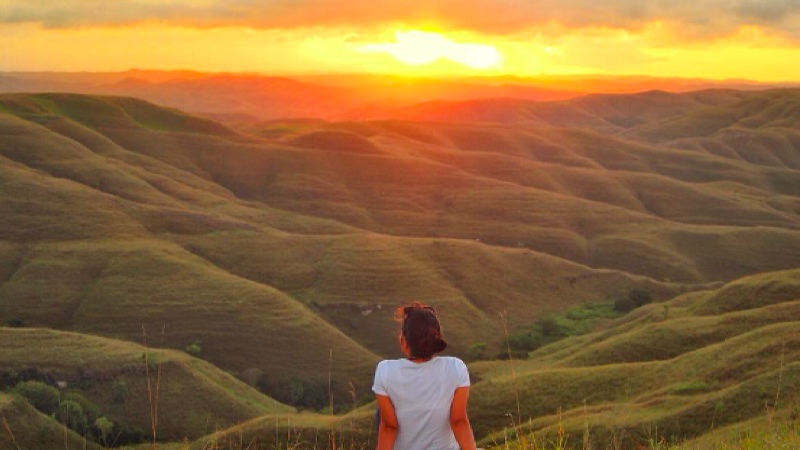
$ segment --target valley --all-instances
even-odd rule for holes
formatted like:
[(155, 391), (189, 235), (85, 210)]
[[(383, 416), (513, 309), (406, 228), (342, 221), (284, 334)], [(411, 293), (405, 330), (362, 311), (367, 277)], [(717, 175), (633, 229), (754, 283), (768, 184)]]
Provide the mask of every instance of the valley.
[[(649, 427), (670, 440), (698, 439), (714, 429), (759, 420), (767, 410), (788, 416), (796, 413), (798, 317), (800, 250), (800, 91), (791, 89), (752, 91), (718, 89), (680, 93), (597, 94), (545, 102), (517, 98), (453, 100), (360, 111), (339, 119), (215, 120), (128, 97), (71, 94), (0, 93), (0, 352), (0, 379), (22, 381), (26, 372), (41, 380), (67, 380), (104, 415), (149, 433), (148, 368), (162, 374), (160, 442), (193, 442), (192, 448), (207, 448), (209, 439), (280, 444), (284, 432), (313, 447), (331, 432), (364, 445), (373, 441), (370, 382), (378, 360), (399, 357), (392, 309), (414, 299), (437, 306), (450, 346), (447, 352), (466, 359), (475, 378), (470, 410), (478, 444), (488, 448), (523, 431), (552, 436), (568, 429), (570, 444), (580, 445), (587, 425), (594, 443), (646, 441)], [(598, 325), (594, 330), (537, 348), (514, 362), (494, 358), (507, 347), (505, 328), (514, 333), (543, 318), (586, 304), (612, 303), (635, 290), (648, 292), (653, 302)], [(27, 448), (54, 439), (49, 430), (77, 446), (81, 438), (11, 394), (1, 393), (0, 409)], [(113, 384), (124, 380), (131, 396), (121, 404), (111, 398)], [(320, 399), (286, 396), (287, 385), (300, 386)], [(480, 358), (472, 350), (478, 344), (487, 349)]]

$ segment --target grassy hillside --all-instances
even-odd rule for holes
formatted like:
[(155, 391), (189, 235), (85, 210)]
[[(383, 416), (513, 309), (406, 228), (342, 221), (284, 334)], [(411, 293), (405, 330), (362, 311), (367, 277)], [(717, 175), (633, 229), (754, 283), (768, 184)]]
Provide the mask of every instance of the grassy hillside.
[(23, 399), (0, 393), (0, 447), (4, 449), (71, 448), (78, 448), (90, 450), (99, 450), (101, 447), (91, 442), (87, 442), (77, 434), (65, 428), (52, 418), (38, 412)]
[[(169, 350), (146, 349), (141, 345), (89, 335), (41, 329), (22, 329), (0, 328), (0, 360), (4, 361), (1, 371), (19, 373), (35, 368), (39, 375), (58, 381), (66, 381), (68, 389), (78, 392), (95, 405), (102, 415), (123, 420), (127, 426), (144, 430), (150, 430), (150, 405), (144, 354), (148, 354), (154, 390), (159, 364), (161, 368), (161, 380), (159, 384), (159, 410), (164, 412), (160, 418), (159, 439), (197, 438), (218, 427), (227, 426), (269, 413), (288, 413), (294, 410), (267, 397), (239, 380), (208, 363), (183, 353)], [(126, 393), (123, 399), (115, 395), (115, 385), (124, 384)], [(158, 336), (151, 335), (149, 340), (157, 342)]]
[[(487, 448), (531, 448), (531, 435), (536, 441), (537, 448), (556, 449), (559, 440), (569, 448), (583, 449), (585, 437), (590, 448), (607, 449), (722, 449), (726, 448), (759, 449), (771, 442), (779, 448), (790, 448), (797, 435), (793, 424), (800, 409), (800, 367), (796, 361), (800, 351), (800, 271), (796, 270), (752, 276), (715, 289), (678, 296), (668, 301), (644, 306), (593, 333), (566, 339), (540, 348), (523, 360), (478, 362), (469, 364), (473, 381), (470, 398), (470, 419), (480, 446)], [(226, 430), (216, 431), (195, 442), (195, 448), (207, 448), (212, 442), (224, 449), (243, 449), (248, 445), (326, 447), (332, 430), (349, 449), (369, 446), (374, 439), (371, 429), (374, 404), (334, 417), (316, 414), (269, 415)], [(707, 308), (722, 302), (729, 307), (724, 310)], [(518, 433), (524, 433), (527, 441), (519, 442)]]
[[(179, 349), (203, 339), (203, 358), (236, 372), (254, 368), (281, 373), (318, 373), (334, 351), (334, 372), (344, 385), (351, 379), (364, 388), (378, 355), (395, 354), (390, 307), (414, 298), (440, 305), (458, 354), (477, 341), (499, 346), (499, 311), (512, 310), (512, 325), (526, 324), (546, 313), (585, 302), (604, 300), (640, 286), (661, 298), (760, 271), (788, 268), (800, 264), (799, 176), (794, 170), (753, 165), (716, 156), (628, 141), (590, 131), (496, 125), (390, 122), (310, 123), (278, 138), (263, 139), (233, 132), (223, 126), (131, 99), (54, 94), (2, 96), (0, 165), (3, 187), (0, 203), (10, 214), (0, 226), (5, 268), (0, 289), (0, 316), (25, 318), (30, 324), (95, 333), (136, 341), (142, 322), (153, 328), (169, 325), (165, 345)], [(591, 100), (593, 114), (618, 112), (624, 96)], [(687, 102), (693, 104), (729, 104), (736, 95), (708, 93)], [(304, 358), (294, 358), (293, 343), (301, 343)]]
[(656, 434), (669, 442), (703, 435), (717, 428), (766, 417), (771, 411), (796, 412), (800, 404), (800, 367), (796, 362), (800, 346), (800, 271), (795, 270), (748, 277), (715, 290), (684, 295), (663, 303), (646, 306), (619, 320), (610, 328), (588, 335), (567, 339), (534, 351), (527, 360), (516, 361), (513, 375), (509, 362), (484, 362), (471, 365), (472, 372), (482, 380), (474, 386), (471, 398), (471, 413), (484, 446), (501, 439), (504, 434), (496, 429), (510, 426), (508, 412), (517, 420), (515, 393), (519, 391), (522, 429), (554, 437), (558, 426), (564, 427), (572, 442), (581, 442), (587, 424), (592, 442), (605, 446), (614, 439), (630, 443), (631, 438), (644, 442)]
[[(442, 121), (431, 111), (414, 119), (346, 122), (280, 121), (236, 129), (134, 99), (60, 94), (0, 94), (0, 296), (0, 322), (107, 337), (120, 347), (140, 342), (142, 324), (153, 334), (166, 326), (162, 347), (183, 350), (191, 345), (198, 357), (233, 375), (270, 381), (291, 375), (325, 389), (330, 372), (336, 404), (367, 396), (375, 362), (398, 354), (392, 308), (414, 299), (439, 308), (453, 355), (469, 356), (472, 345), (486, 345), (488, 354), (498, 354), (503, 340), (500, 312), (506, 312), (512, 331), (579, 304), (614, 301), (639, 288), (670, 304), (666, 321), (662, 304), (645, 307), (606, 332), (567, 339), (537, 351), (518, 368), (525, 395), (524, 412), (536, 429), (550, 429), (560, 406), (574, 429), (581, 409), (597, 423), (631, 430), (650, 422), (692, 436), (710, 424), (699, 419), (686, 429), (686, 417), (706, 417), (710, 402), (732, 404), (775, 381), (775, 366), (725, 375), (736, 360), (761, 365), (764, 354), (774, 358), (772, 335), (789, 335), (798, 307), (781, 295), (794, 292), (794, 274), (782, 272), (720, 286), (750, 275), (800, 266), (800, 173), (791, 163), (798, 154), (792, 113), (797, 91), (754, 93), (710, 91), (678, 95), (654, 92), (630, 96), (597, 96), (544, 105), (507, 101), (449, 104), (454, 114), (499, 114), (503, 120), (480, 116), (472, 123)], [(476, 363), (477, 430), (483, 439), (506, 425), (511, 382), (504, 362)], [(723, 142), (731, 115), (743, 120), (736, 126), (767, 133), (781, 143), (779, 163), (725, 153)], [(192, 410), (215, 414), (227, 424), (267, 412), (259, 404), (239, 407), (254, 390), (213, 403), (192, 405)], [(174, 435), (207, 432), (205, 417), (188, 415), (171, 425)], [(42, 335), (35, 335), (10, 359), (16, 364), (31, 356)], [(695, 134), (692, 124), (669, 125), (672, 121), (694, 117), (711, 131)], [(719, 151), (706, 151), (686, 139), (719, 140)], [(711, 387), (700, 396), (668, 393), (696, 389), (700, 381)], [(191, 375), (216, 370), (192, 358)], [(117, 413), (142, 422), (146, 407)], [(169, 365), (177, 380), (190, 376), (176, 363)], [(45, 353), (30, 364), (43, 364), (59, 356)], [(692, 366), (705, 358), (720, 360), (720, 365)], [(738, 409), (743, 418), (756, 416), (756, 409)], [(794, 367), (787, 363), (781, 375), (792, 379)], [(66, 333), (64, 339), (101, 339)], [(100, 393), (89, 393), (99, 404), (107, 404)], [(723, 410), (721, 424), (735, 419)], [(63, 356), (82, 355), (71, 346)], [(719, 114), (713, 125), (703, 114)]]

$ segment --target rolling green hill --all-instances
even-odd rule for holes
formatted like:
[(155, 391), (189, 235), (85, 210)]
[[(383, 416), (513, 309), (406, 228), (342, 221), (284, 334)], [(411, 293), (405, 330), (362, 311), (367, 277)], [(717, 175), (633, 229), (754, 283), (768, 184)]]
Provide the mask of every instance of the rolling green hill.
[[(149, 349), (137, 344), (82, 334), (32, 328), (28, 329), (0, 328), (0, 358), (4, 363), (0, 370), (19, 373), (29, 369), (36, 369), (39, 374), (67, 384), (66, 388), (78, 392), (95, 405), (102, 415), (123, 419), (126, 425), (143, 430), (150, 430), (150, 404), (144, 355), (149, 355), (153, 391), (160, 365), (159, 409), (166, 412), (160, 419), (159, 438), (167, 439), (197, 438), (218, 427), (230, 426), (265, 414), (294, 412), (291, 408), (267, 397), (248, 385), (208, 363), (181, 352)], [(115, 398), (113, 385), (121, 383), (125, 386), (124, 398)], [(157, 343), (158, 335), (149, 338)]]
[(37, 411), (24, 399), (0, 393), (0, 446), (4, 449), (71, 448), (78, 448), (90, 450), (99, 450), (101, 447), (91, 442), (86, 441), (76, 433), (65, 428), (55, 420)]
[(471, 410), (477, 424), (476, 431), (486, 446), (503, 434), (498, 429), (509, 425), (508, 412), (516, 417), (515, 383), (519, 391), (523, 429), (553, 437), (559, 424), (567, 430), (572, 441), (581, 443), (587, 423), (592, 441), (605, 446), (614, 438), (625, 440), (632, 437), (643, 442), (657, 434), (668, 441), (696, 437), (720, 427), (765, 418), (770, 410), (797, 410), (800, 399), (800, 366), (796, 363), (800, 341), (800, 271), (795, 270), (751, 276), (714, 290), (682, 295), (664, 303), (649, 305), (619, 320), (607, 329), (583, 336), (564, 340), (533, 352), (527, 360), (516, 361), (514, 377), (508, 362), (481, 362), (470, 367), (481, 380), (473, 389)]
[[(584, 435), (593, 448), (647, 448), (649, 440), (663, 444), (686, 442), (682, 448), (716, 448), (731, 442), (736, 430), (750, 430), (753, 440), (774, 438), (763, 434), (795, 419), (800, 406), (800, 367), (796, 361), (800, 350), (800, 270), (793, 270), (756, 275), (732, 282), (717, 289), (681, 295), (667, 301), (642, 307), (593, 333), (556, 342), (532, 352), (527, 359), (512, 361), (486, 361), (469, 364), (473, 380), (470, 398), (470, 418), (480, 447), (516, 448), (517, 433), (532, 434), (538, 443), (558, 440), (559, 427), (569, 448), (583, 448)], [(204, 437), (194, 442), (196, 448), (205, 448), (214, 441), (223, 449), (244, 449), (249, 442), (276, 447), (292, 443), (318, 448), (333, 433), (348, 444), (352, 438), (360, 446), (368, 446), (376, 439), (372, 431), (372, 406), (334, 417), (316, 414), (269, 415)]]
[[(787, 333), (796, 312), (790, 302), (731, 308), (736, 287), (752, 279), (724, 285), (754, 274), (776, 271), (775, 287), (795, 276), (777, 271), (800, 267), (800, 174), (793, 162), (800, 156), (793, 105), (800, 93), (786, 90), (762, 92), (710, 91), (677, 95), (655, 92), (626, 96), (591, 96), (550, 104), (484, 101), (448, 104), (445, 112), (421, 105), (420, 114), (369, 121), (333, 122), (287, 120), (237, 129), (131, 98), (54, 94), (0, 94), (0, 322), (58, 330), (33, 336), (10, 361), (50, 369), (56, 355), (25, 351), (41, 339), (60, 341), (112, 339), (109, 346), (136, 347), (144, 325), (152, 334), (166, 327), (158, 346), (185, 351), (189, 345), (208, 365), (177, 352), (168, 354), (192, 367), (173, 363), (175, 403), (186, 402), (195, 414), (212, 414), (225, 424), (250, 419), (277, 405), (230, 377), (260, 372), (269, 380), (293, 375), (325, 387), (330, 374), (337, 405), (368, 395), (373, 368), (380, 358), (397, 356), (392, 308), (415, 299), (439, 308), (453, 354), (467, 357), (473, 345), (485, 345), (492, 356), (502, 350), (502, 312), (506, 312), (512, 331), (575, 305), (618, 299), (639, 288), (670, 304), (669, 320), (659, 321), (662, 305), (646, 306), (605, 333), (573, 338), (545, 347), (521, 364), (520, 377), (527, 389), (551, 389), (551, 397), (523, 405), (535, 429), (551, 427), (559, 406), (574, 419), (587, 393), (599, 393), (586, 406), (599, 424), (628, 407), (635, 418), (645, 414), (669, 430), (689, 412), (705, 418), (708, 406), (697, 397), (660, 392), (701, 378), (715, 388), (703, 394), (728, 403), (774, 381), (774, 370), (735, 376), (740, 385), (710, 383), (726, 365), (693, 369), (691, 355), (733, 363), (712, 351), (719, 345), (757, 362), (764, 356), (735, 346), (770, 340), (766, 335)], [(476, 429), (483, 438), (506, 425), (510, 384), (504, 362), (476, 363)], [(198, 382), (198, 390), (236, 382), (237, 391), (216, 402), (193, 404), (185, 380), (215, 371), (214, 380)], [(741, 128), (772, 137), (753, 147), (737, 142), (754, 156), (732, 157), (724, 136)], [(169, 438), (200, 434), (200, 416), (172, 423)], [(123, 410), (113, 412), (144, 424), (146, 409)], [(624, 391), (597, 388), (625, 378)], [(698, 421), (685, 435), (697, 435), (708, 423)], [(619, 419), (621, 428), (634, 429), (638, 422)], [(142, 350), (128, 349), (126, 363)], [(63, 356), (82, 355), (71, 346)], [(627, 378), (634, 365), (642, 374)], [(105, 405), (101, 392), (89, 394)]]

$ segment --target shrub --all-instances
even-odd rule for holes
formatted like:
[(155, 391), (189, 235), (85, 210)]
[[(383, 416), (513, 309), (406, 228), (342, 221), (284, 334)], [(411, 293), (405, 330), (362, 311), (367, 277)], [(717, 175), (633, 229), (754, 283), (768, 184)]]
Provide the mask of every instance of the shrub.
[(619, 312), (626, 313), (631, 311), (636, 308), (636, 304), (628, 298), (617, 299), (614, 303), (614, 309)]
[(644, 290), (640, 289), (635, 289), (630, 291), (628, 297), (636, 306), (636, 307), (640, 307), (653, 301), (652, 297), (650, 293)]
[(556, 336), (560, 334), (560, 328), (558, 323), (555, 318), (551, 317), (541, 317), (537, 322), (540, 328), (543, 335), (549, 337)]
[(116, 445), (123, 446), (133, 444), (138, 444), (144, 442), (148, 436), (145, 433), (141, 428), (132, 428), (118, 424), (118, 430), (115, 430), (115, 437), (114, 442)]
[(124, 380), (120, 379), (115, 379), (111, 386), (112, 398), (113, 403), (124, 403), (129, 395), (129, 390), (127, 384)]
[(677, 395), (689, 395), (707, 392), (711, 390), (711, 386), (703, 380), (698, 380), (689, 382), (672, 386), (669, 390), (670, 394)]
[(13, 317), (14, 318), (9, 318), (6, 322), (7, 325), (12, 328), (20, 328), (24, 327), (25, 323), (24, 319)]
[[(529, 357), (528, 351), (520, 350), (516, 350), (512, 349), (510, 356), (517, 360), (526, 359)], [(509, 360), (509, 353), (507, 349), (502, 349), (495, 357), (495, 359), (500, 360)]]
[(108, 439), (112, 434), (115, 426), (114, 422), (111, 421), (105, 417), (101, 417), (94, 421), (94, 426), (97, 430), (102, 441), (105, 446), (108, 446)]
[(81, 434), (85, 433), (88, 423), (83, 409), (79, 403), (72, 401), (63, 401), (59, 406), (56, 416), (57, 420), (68, 428)]
[(523, 351), (528, 352), (537, 349), (541, 344), (541, 334), (533, 331), (530, 331), (526, 333), (517, 333), (508, 336), (508, 343), (512, 350), (513, 351)]
[(240, 373), (239, 378), (246, 383), (251, 386), (258, 386), (261, 382), (265, 376), (264, 372), (260, 369), (256, 368), (250, 368), (245, 370)]
[(469, 348), (469, 355), (474, 359), (482, 359), (484, 358), (487, 347), (486, 343), (482, 342), (477, 342), (472, 344)]
[(81, 406), (87, 418), (87, 422), (92, 423), (100, 416), (100, 411), (98, 407), (79, 393), (75, 392), (69, 392), (61, 396), (61, 402), (70, 401), (77, 403)]
[(258, 388), (282, 403), (287, 403), (299, 407), (319, 410), (329, 403), (327, 387), (327, 383), (302, 377), (294, 376), (289, 377), (263, 378), (259, 384)]
[(38, 410), (48, 415), (51, 415), (57, 412), (59, 408), (59, 394), (58, 390), (41, 382), (35, 381), (25, 381), (17, 384), (13, 392), (27, 399), (28, 402)]
[(199, 357), (202, 352), (202, 348), (199, 341), (196, 341), (186, 347), (186, 352), (193, 356), (198, 357)]

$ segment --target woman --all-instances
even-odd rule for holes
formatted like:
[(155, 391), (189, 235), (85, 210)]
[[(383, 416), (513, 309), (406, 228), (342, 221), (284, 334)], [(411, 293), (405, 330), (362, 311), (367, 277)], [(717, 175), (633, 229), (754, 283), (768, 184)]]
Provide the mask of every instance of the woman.
[(407, 359), (385, 360), (377, 365), (373, 390), (377, 397), (380, 419), (377, 450), (477, 450), (467, 413), (467, 406), (470, 382), (466, 366), (459, 358), (435, 356), (447, 347), (435, 310), (431, 307), (416, 303), (396, 310), (397, 319), (401, 322), (400, 346)]

